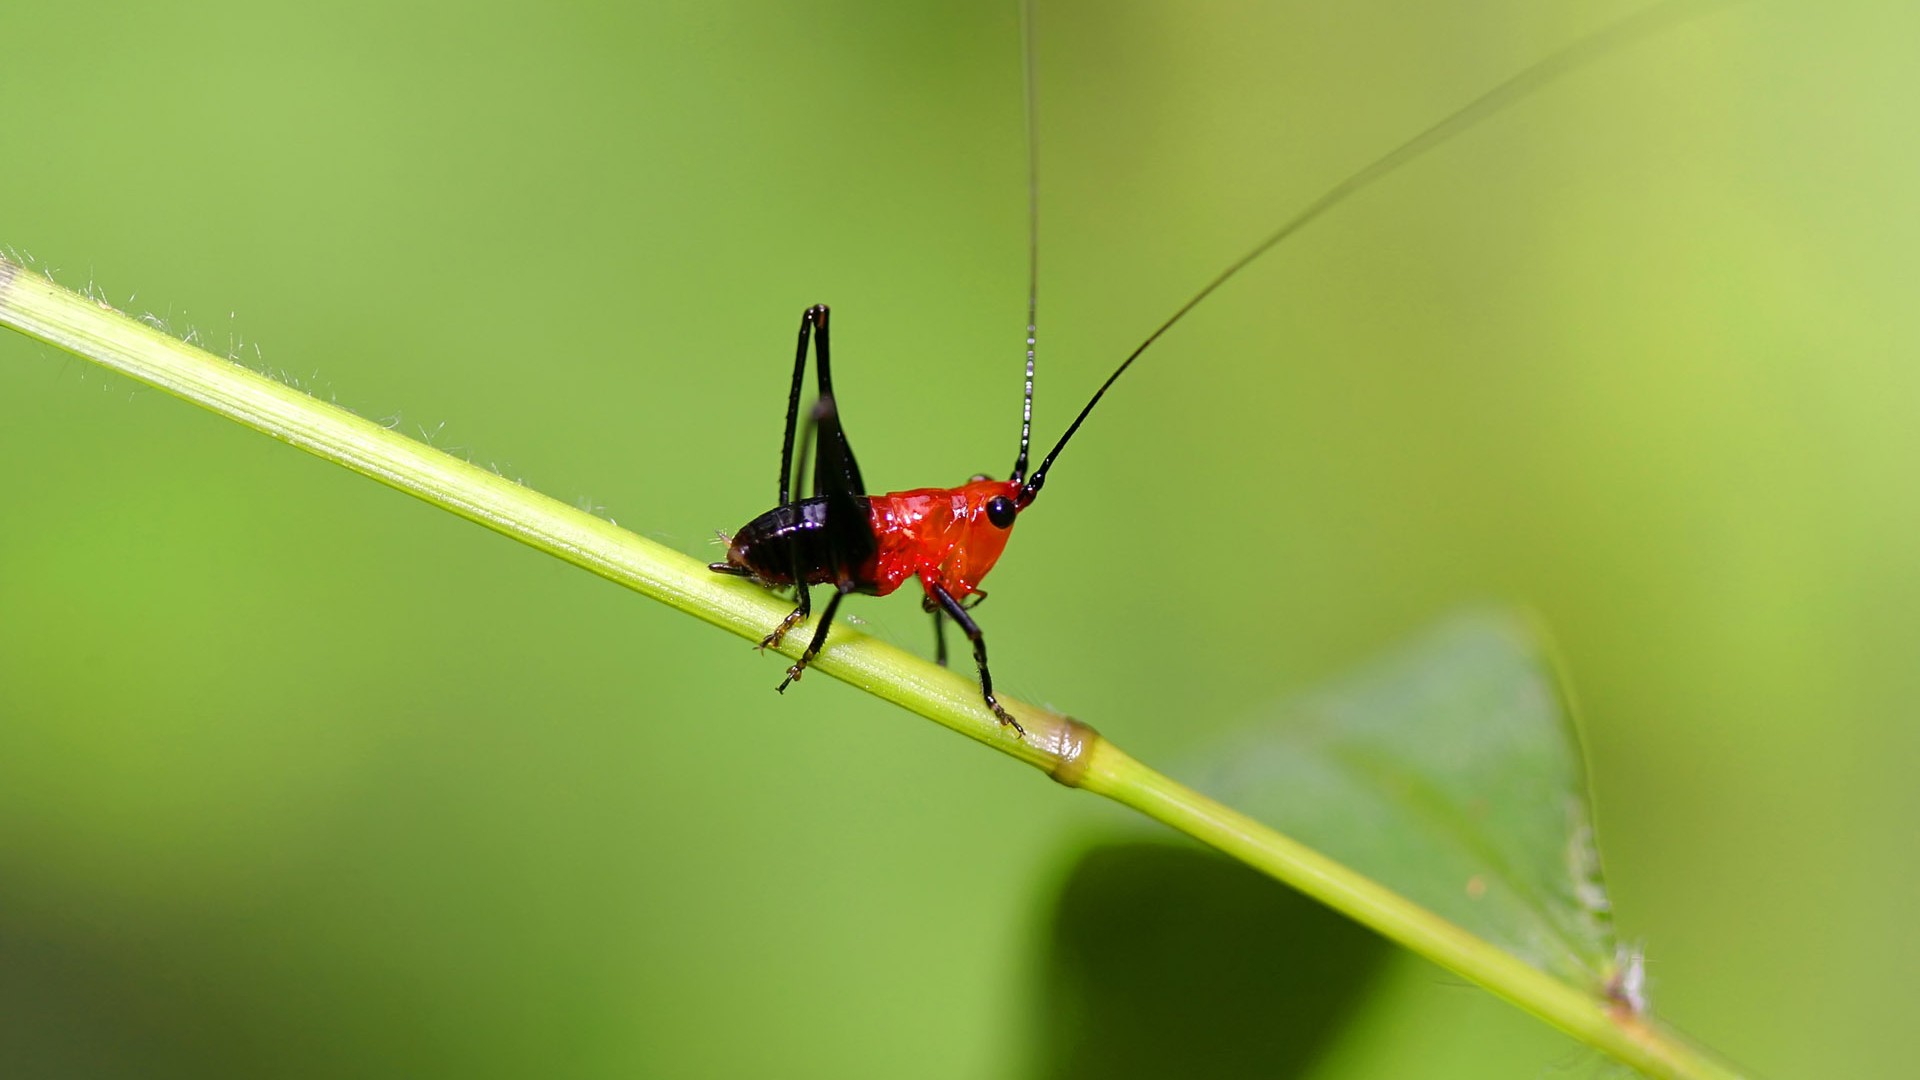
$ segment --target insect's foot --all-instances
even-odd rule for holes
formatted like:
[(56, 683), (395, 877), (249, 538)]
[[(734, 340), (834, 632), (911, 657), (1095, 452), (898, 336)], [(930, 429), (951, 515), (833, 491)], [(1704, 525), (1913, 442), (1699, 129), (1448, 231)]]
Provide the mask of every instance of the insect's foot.
[(798, 681), (804, 673), (805, 663), (796, 663), (787, 670), (786, 677), (777, 688), (777, 692), (784, 693), (788, 686)]
[(777, 648), (781, 643), (786, 633), (806, 617), (806, 611), (796, 609), (782, 620), (780, 624), (757, 646), (758, 650), (763, 651), (770, 648)]
[(1023, 726), (1010, 714), (1003, 708), (996, 703), (990, 703), (992, 710), (1003, 727), (1011, 727), (1023, 740), (1027, 734)]

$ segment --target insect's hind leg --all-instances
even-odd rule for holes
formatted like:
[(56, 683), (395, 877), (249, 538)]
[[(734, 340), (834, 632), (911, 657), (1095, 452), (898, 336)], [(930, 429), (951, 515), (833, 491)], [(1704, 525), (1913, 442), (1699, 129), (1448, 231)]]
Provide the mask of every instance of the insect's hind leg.
[(928, 593), (960, 627), (972, 644), (985, 702), (1002, 724), (1011, 727), (1024, 738), (1026, 734), (1024, 727), (998, 703), (993, 691), (983, 633), (968, 613), (964, 605), (939, 585), (928, 585)]
[[(796, 588), (797, 607), (758, 646), (762, 650), (779, 645), (787, 632), (807, 618), (811, 610), (807, 579), (807, 571), (800, 545), (791, 546), (790, 574)], [(796, 364), (794, 394), (789, 411), (787, 449), (789, 457), (793, 451), (794, 412), (797, 408), (808, 330), (816, 315), (824, 320), (826, 310), (823, 305), (809, 309), (803, 318), (800, 341), (801, 359)], [(835, 416), (835, 409), (831, 398), (822, 396), (815, 404), (808, 418), (804, 437), (800, 441), (799, 452), (801, 465), (797, 473), (805, 473), (809, 449), (822, 416)], [(791, 462), (783, 462), (783, 476)], [(786, 499), (787, 491), (783, 485), (781, 498)], [(820, 329), (824, 346), (824, 323)], [(789, 682), (798, 676), (790, 673)]]
[[(817, 326), (823, 339), (829, 311), (826, 305), (814, 305), (803, 311), (798, 332), (796, 353), (785, 423), (782, 456), (778, 486), (778, 505), (788, 505), (792, 498), (792, 484), (794, 479), (793, 462), (809, 342)], [(823, 378), (823, 385), (830, 388), (829, 378)]]
[(833, 619), (842, 598), (852, 590), (850, 582), (838, 588), (829, 599), (821, 615), (814, 636), (800, 657), (788, 670), (785, 678), (776, 689), (782, 693), (792, 683), (798, 680), (823, 647), (831, 628)]
[(797, 578), (796, 591), (796, 607), (781, 622), (756, 648), (763, 650), (778, 647), (787, 632), (807, 618), (811, 611), (809, 590), (805, 581)]
[[(863, 482), (844, 431), (833, 396), (830, 371), (829, 308), (817, 304), (804, 312), (799, 330), (783, 448), (780, 493), (783, 507), (798, 505), (788, 502), (807, 470), (806, 462), (810, 448), (816, 455), (811, 496), (824, 504), (818, 527), (824, 534), (827, 558), (825, 566), (808, 566), (800, 544), (791, 544), (791, 577), (798, 591), (798, 606), (765, 641), (762, 647), (777, 645), (787, 631), (810, 614), (806, 582), (810, 574), (828, 571), (837, 588), (821, 615), (811, 642), (777, 689), (783, 691), (799, 678), (824, 645), (841, 598), (861, 587), (861, 575), (877, 548)], [(819, 393), (806, 419), (804, 434), (798, 433), (799, 404), (810, 337), (814, 353)], [(797, 435), (800, 468), (792, 470)]]

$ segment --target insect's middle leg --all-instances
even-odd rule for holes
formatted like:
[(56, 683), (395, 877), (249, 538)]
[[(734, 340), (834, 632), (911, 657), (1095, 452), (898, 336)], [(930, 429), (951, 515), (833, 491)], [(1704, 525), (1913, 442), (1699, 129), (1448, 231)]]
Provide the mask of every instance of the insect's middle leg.
[(923, 599), (923, 609), (931, 613), (933, 621), (936, 649), (936, 661), (939, 666), (948, 667), (948, 653), (944, 613), (932, 596), (928, 594)]
[(960, 627), (972, 644), (985, 702), (1003, 725), (1010, 726), (1023, 737), (1027, 734), (1021, 724), (998, 703), (993, 691), (983, 633), (968, 613), (966, 607), (941, 586), (928, 584), (928, 593)]

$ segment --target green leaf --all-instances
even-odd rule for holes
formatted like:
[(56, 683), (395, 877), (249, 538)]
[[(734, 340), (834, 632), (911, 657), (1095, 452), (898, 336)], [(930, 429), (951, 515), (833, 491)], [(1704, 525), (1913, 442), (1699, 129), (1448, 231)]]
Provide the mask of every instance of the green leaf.
[(1210, 751), (1195, 786), (1336, 859), (1551, 975), (1598, 993), (1629, 993), (1615, 984), (1617, 947), (1594, 838), (1584, 764), (1570, 705), (1558, 682), (1549, 649), (1531, 621), (1508, 613), (1475, 611), (1449, 619), (1405, 647), (1321, 692), (1280, 704), (1253, 727)]

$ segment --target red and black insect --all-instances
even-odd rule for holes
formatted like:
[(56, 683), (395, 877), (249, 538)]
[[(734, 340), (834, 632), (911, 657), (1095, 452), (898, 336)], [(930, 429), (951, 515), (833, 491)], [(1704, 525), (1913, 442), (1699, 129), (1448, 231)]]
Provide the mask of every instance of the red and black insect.
[[(1029, 284), (1025, 393), (1017, 458), (1009, 480), (980, 475), (960, 486), (868, 495), (836, 407), (831, 383), (828, 308), (818, 304), (802, 313), (788, 405), (777, 504), (733, 534), (725, 561), (709, 564), (718, 573), (747, 577), (769, 587), (794, 586), (797, 606), (760, 644), (771, 648), (811, 613), (810, 585), (834, 587), (808, 646), (777, 687), (781, 691), (798, 679), (826, 642), (839, 602), (850, 593), (885, 595), (916, 578), (925, 592), (923, 606), (934, 617), (938, 660), (946, 664), (945, 619), (955, 620), (972, 644), (985, 703), (1003, 725), (1025, 731), (995, 698), (984, 639), (969, 610), (986, 596), (978, 584), (999, 560), (1018, 516), (1036, 500), (1051, 466), (1106, 392), (1140, 355), (1186, 314), (1250, 263), (1347, 198), (1494, 113), (1562, 75), (1682, 17), (1686, 6), (1658, 4), (1528, 67), (1335, 185), (1210, 281), (1141, 342), (1100, 386), (1032, 474), (1028, 475), (1034, 367), (1037, 218), (1032, 51), (1027, 50), (1029, 195)], [(816, 357), (817, 396), (808, 416), (800, 470), (793, 469), (809, 341)], [(794, 499), (809, 443), (817, 448), (810, 496)]]
[[(824, 645), (840, 600), (849, 593), (887, 595), (912, 578), (924, 588), (923, 607), (934, 615), (938, 661), (946, 664), (945, 619), (951, 617), (971, 641), (985, 700), (1000, 722), (1025, 732), (994, 696), (984, 637), (968, 610), (986, 596), (978, 585), (1001, 556), (1019, 513), (1032, 502), (1044, 482), (1046, 471), (1072, 434), (1071, 428), (1031, 477), (1027, 476), (1030, 420), (1023, 420), (1019, 455), (1010, 480), (977, 476), (962, 486), (868, 495), (836, 409), (831, 384), (828, 307), (819, 304), (803, 312), (791, 388), (776, 507), (743, 526), (730, 541), (726, 561), (710, 564), (713, 571), (748, 577), (768, 586), (795, 586), (797, 606), (764, 640), (761, 647), (772, 647), (811, 612), (809, 585), (834, 586), (808, 648), (788, 670), (780, 691), (798, 678)], [(810, 338), (816, 361), (818, 395), (808, 417), (808, 440), (817, 446), (811, 497), (792, 499), (793, 459)], [(1028, 377), (1025, 416), (1030, 418), (1032, 375)]]

